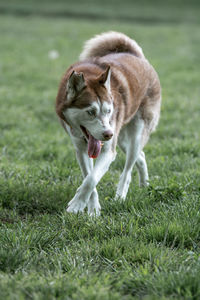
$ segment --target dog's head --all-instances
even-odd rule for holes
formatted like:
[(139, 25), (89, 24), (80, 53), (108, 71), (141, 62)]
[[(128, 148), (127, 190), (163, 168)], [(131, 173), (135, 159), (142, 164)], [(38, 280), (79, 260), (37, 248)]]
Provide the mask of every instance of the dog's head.
[(57, 107), (57, 114), (70, 125), (75, 131), (77, 136), (85, 136), (88, 141), (93, 138), (94, 140), (101, 141), (107, 141), (112, 138), (114, 129), (112, 121), (113, 111), (113, 101), (111, 91), (110, 76), (111, 78), (111, 70), (109, 66), (107, 68), (96, 76), (87, 72), (86, 73), (78, 71), (72, 69), (70, 74), (65, 82), (65, 88), (66, 90), (64, 98), (61, 103)]

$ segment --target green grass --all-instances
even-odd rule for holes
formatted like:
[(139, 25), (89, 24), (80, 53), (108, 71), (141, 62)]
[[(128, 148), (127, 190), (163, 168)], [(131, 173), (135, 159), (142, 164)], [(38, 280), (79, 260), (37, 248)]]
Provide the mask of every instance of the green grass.
[[(200, 103), (199, 98), (200, 92), (199, 79), (200, 61), (199, 56), (200, 40), (199, 7), (197, 1), (188, 2), (170, 1), (162, 5), (157, 1), (127, 2), (124, 6), (117, 0), (116, 10), (113, 9), (113, 2), (105, 3), (105, 7), (98, 2), (88, 7), (80, 2), (68, 2), (68, 6), (61, 1), (54, 2), (48, 5), (44, 2), (39, 6), (30, 1), (9, 2), (1, 1), (0, 12), (4, 11), (0, 19), (1, 50), (0, 61), (0, 203), (0, 299), (158, 299), (200, 299), (200, 199), (199, 121)], [(98, 186), (103, 215), (98, 218), (89, 218), (86, 214), (72, 215), (65, 212), (67, 204), (74, 195), (82, 179), (75, 157), (73, 146), (59, 124), (54, 109), (54, 105), (59, 81), (66, 68), (77, 59), (84, 41), (97, 33), (109, 30), (121, 31), (136, 39), (159, 74), (162, 86), (163, 97), (161, 118), (158, 128), (145, 149), (150, 175), (150, 188), (139, 189), (136, 171), (133, 172), (133, 179), (126, 202), (122, 203), (113, 201), (118, 179), (124, 165), (124, 155), (118, 150), (118, 157)], [(58, 50), (60, 57), (55, 60), (49, 60), (48, 54), (51, 49)], [(78, 17), (81, 10), (82, 17)], [(55, 19), (52, 14), (57, 14)]]

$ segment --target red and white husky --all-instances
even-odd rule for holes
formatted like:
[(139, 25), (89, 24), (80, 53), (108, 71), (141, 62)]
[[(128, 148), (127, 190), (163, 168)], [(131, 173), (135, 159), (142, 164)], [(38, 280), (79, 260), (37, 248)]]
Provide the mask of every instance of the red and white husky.
[[(160, 83), (156, 72), (147, 60), (138, 44), (124, 34), (115, 32), (108, 32), (97, 36), (86, 42), (84, 49), (80, 56), (80, 61), (72, 65), (66, 72), (61, 81), (56, 102), (56, 111), (64, 128), (69, 134), (75, 147), (77, 157), (84, 179), (73, 198), (68, 204), (67, 211), (75, 213), (82, 212), (87, 207), (89, 215), (100, 215), (100, 207), (96, 186), (116, 156), (116, 148), (117, 142), (126, 155), (126, 162), (117, 187), (116, 198), (125, 199), (129, 188), (133, 166), (136, 165), (138, 171), (141, 186), (148, 184), (148, 170), (143, 149), (148, 140), (150, 134), (155, 128), (159, 119), (161, 99), (161, 92)], [(93, 167), (93, 158), (97, 159)]]

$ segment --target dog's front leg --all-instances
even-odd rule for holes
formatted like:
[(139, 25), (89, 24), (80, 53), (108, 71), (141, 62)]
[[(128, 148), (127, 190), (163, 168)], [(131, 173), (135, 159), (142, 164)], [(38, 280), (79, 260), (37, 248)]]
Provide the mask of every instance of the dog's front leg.
[[(88, 154), (87, 153), (87, 149), (84, 149), (84, 145), (85, 146), (84, 144), (82, 148), (78, 148), (76, 153), (77, 159), (78, 162), (82, 172), (84, 178), (93, 171), (93, 159), (89, 158)], [(100, 206), (98, 194), (96, 188), (94, 188), (89, 199), (88, 204), (87, 202), (88, 213), (90, 216), (95, 215), (97, 216), (100, 215), (101, 206)], [(80, 203), (80, 204), (83, 210), (85, 208), (85, 204), (84, 203)], [(70, 209), (71, 208), (68, 208), (68, 212)]]
[[(83, 177), (84, 178), (89, 174), (90, 174), (93, 169), (93, 159), (89, 158), (88, 154), (87, 153), (87, 145), (85, 141), (81, 138), (77, 138), (72, 135), (71, 134), (72, 141), (75, 147), (76, 151), (76, 157), (80, 167)], [(68, 205), (67, 211), (70, 212), (76, 213), (79, 211), (83, 211), (86, 206), (86, 204), (88, 208), (88, 214), (92, 216), (93, 215), (100, 215), (100, 210), (101, 208), (99, 202), (98, 194), (96, 188), (95, 188), (91, 194), (90, 198), (87, 204), (84, 202), (85, 201), (80, 201), (73, 205), (71, 205), (72, 200)]]
[[(78, 189), (76, 194), (73, 199), (69, 202), (67, 211), (76, 213), (78, 212), (82, 212), (87, 205), (89, 209), (90, 204), (90, 200), (92, 193), (96, 191), (96, 186), (100, 180), (107, 171), (110, 165), (115, 158), (115, 153), (116, 152), (112, 151), (110, 143), (108, 143), (107, 147), (105, 147), (99, 156), (96, 161), (96, 163), (93, 169), (85, 178), (82, 184)], [(100, 212), (97, 208), (96, 214), (98, 215)]]

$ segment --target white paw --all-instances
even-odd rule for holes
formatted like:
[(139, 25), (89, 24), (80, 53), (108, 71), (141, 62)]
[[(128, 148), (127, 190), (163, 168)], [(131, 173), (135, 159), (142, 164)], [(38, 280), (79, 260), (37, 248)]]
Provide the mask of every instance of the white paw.
[(91, 216), (100, 216), (101, 208), (99, 201), (94, 201), (90, 199), (90, 201), (89, 201), (87, 206), (88, 208), (88, 215)]
[(98, 194), (96, 188), (92, 193), (90, 197), (89, 201), (87, 205), (88, 209), (88, 215), (91, 216), (100, 216), (100, 214), (101, 206), (100, 206)]
[(83, 212), (87, 204), (86, 205), (86, 201), (84, 201), (75, 195), (75, 196), (68, 204), (67, 212), (72, 213), (74, 213)]
[(149, 181), (147, 180), (143, 180), (142, 182), (141, 180), (139, 186), (141, 187), (145, 187), (149, 186)]
[(120, 194), (122, 193), (116, 193), (114, 200), (117, 201), (118, 200), (125, 201), (126, 197), (126, 193), (122, 194), (124, 193)]

